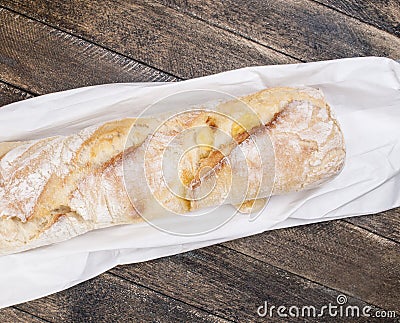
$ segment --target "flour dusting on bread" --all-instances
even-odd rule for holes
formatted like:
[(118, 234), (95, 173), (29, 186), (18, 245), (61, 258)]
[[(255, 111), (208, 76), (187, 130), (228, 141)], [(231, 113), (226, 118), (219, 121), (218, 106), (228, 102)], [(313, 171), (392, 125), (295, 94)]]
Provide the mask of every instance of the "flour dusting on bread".
[[(292, 88), (282, 87), (267, 89), (233, 100), (202, 106), (171, 116), (151, 116), (118, 120), (91, 127), (69, 136), (58, 136), (25, 142), (0, 143), (0, 254), (8, 254), (66, 240), (91, 230), (121, 224), (140, 222), (142, 212), (153, 212), (155, 216), (162, 216), (162, 209), (167, 208), (179, 214), (221, 204), (233, 204), (242, 212), (253, 212), (263, 206), (270, 194), (283, 194), (313, 187), (333, 178), (340, 172), (344, 164), (345, 154), (344, 140), (339, 125), (321, 91), (311, 88)], [(131, 172), (126, 176), (127, 167)]]

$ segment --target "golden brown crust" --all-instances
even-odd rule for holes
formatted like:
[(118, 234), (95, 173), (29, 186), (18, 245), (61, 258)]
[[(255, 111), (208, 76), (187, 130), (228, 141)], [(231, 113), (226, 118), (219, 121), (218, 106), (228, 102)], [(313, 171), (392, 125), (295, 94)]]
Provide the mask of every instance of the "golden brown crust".
[[(164, 117), (130, 118), (109, 122), (99, 126), (86, 129), (77, 134), (65, 137), (54, 137), (30, 142), (0, 143), (0, 254), (14, 252), (68, 239), (93, 229), (119, 224), (141, 221), (140, 213), (153, 211), (161, 206), (179, 213), (183, 213), (206, 206), (224, 203), (241, 204), (240, 210), (248, 212), (263, 204), (259, 201), (251, 202), (245, 201), (262, 198), (271, 193), (280, 194), (309, 187), (335, 176), (342, 169), (345, 155), (343, 137), (339, 127), (321, 93), (314, 89), (272, 88), (217, 105), (214, 110), (199, 109), (180, 114), (166, 121)], [(195, 128), (194, 132), (176, 141), (176, 152), (186, 145), (196, 145), (200, 148), (191, 150), (179, 161), (177, 176), (168, 184), (159, 180), (163, 175), (162, 163), (163, 155), (173, 139), (191, 128)], [(248, 183), (249, 189), (245, 196), (241, 196), (239, 185), (232, 178), (232, 171), (240, 174), (244, 166), (237, 158), (239, 150), (247, 151)], [(276, 157), (276, 162), (265, 166), (256, 155), (257, 142), (270, 137), (271, 146), (262, 146), (269, 158)], [(198, 199), (199, 192), (217, 177), (217, 182), (214, 191), (204, 199)], [(265, 173), (276, 175), (274, 188), (271, 181), (262, 182)], [(124, 178), (124, 162), (133, 167), (129, 178)], [(233, 183), (233, 195), (226, 201), (226, 188)], [(126, 190), (132, 189), (136, 199), (134, 204)], [(147, 181), (138, 181), (143, 175), (146, 171)], [(172, 186), (178, 194), (172, 194), (168, 185)], [(147, 185), (150, 190), (141, 189)]]
[[(202, 178), (196, 181), (194, 192), (189, 192), (189, 198), (193, 199), (191, 209), (198, 209), (223, 202), (243, 204), (246, 200), (250, 200), (267, 197), (271, 194), (277, 195), (312, 187), (337, 175), (344, 165), (345, 151), (343, 136), (336, 120), (332, 117), (330, 108), (324, 101), (304, 100), (293, 100), (268, 123), (264, 126), (259, 126), (252, 136), (244, 141), (225, 159), (216, 164), (212, 170)], [(242, 149), (250, 156), (247, 161), (256, 159), (258, 146), (254, 144), (258, 138), (270, 138), (273, 149), (275, 164), (273, 169), (268, 169), (268, 165), (260, 159), (257, 163), (253, 163), (253, 168), (249, 167), (248, 181), (244, 183), (249, 187), (246, 196), (240, 196), (240, 200), (235, 200), (236, 197), (229, 197), (231, 188), (227, 183), (235, 183), (234, 176), (239, 168), (235, 155)], [(200, 198), (211, 184), (217, 178), (214, 190), (205, 198)], [(274, 181), (274, 186), (262, 185), (259, 179), (265, 173), (266, 181)]]

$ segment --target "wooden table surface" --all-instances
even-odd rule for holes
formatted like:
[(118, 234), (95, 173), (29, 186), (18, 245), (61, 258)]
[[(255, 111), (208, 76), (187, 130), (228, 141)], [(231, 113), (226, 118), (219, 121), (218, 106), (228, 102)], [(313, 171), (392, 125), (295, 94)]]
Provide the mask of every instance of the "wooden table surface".
[[(155, 1), (73, 0), (0, 0), (0, 105), (52, 92), (84, 86), (114, 82), (177, 81), (247, 66), (304, 62), (336, 58), (374, 55), (400, 59), (400, 2), (396, 0), (377, 1), (367, 0), (257, 0), (245, 1), (223, 0), (159, 0)], [(79, 322), (83, 321), (106, 322), (129, 321), (135, 322), (156, 321), (267, 321), (257, 316), (256, 309), (266, 301), (275, 305), (320, 306), (335, 302), (338, 295), (347, 294), (349, 304), (361, 306), (370, 305), (376, 310), (395, 310), (400, 317), (400, 208), (378, 214), (274, 231), (174, 256), (138, 264), (119, 266), (87, 282), (53, 295), (0, 310), (0, 322)]]

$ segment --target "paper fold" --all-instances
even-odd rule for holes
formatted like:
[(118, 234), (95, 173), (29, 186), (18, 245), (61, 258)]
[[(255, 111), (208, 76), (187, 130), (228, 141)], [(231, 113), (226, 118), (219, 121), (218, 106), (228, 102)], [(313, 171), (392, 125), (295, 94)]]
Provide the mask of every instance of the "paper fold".
[[(255, 221), (249, 221), (249, 216), (237, 215), (224, 226), (206, 234), (187, 237), (168, 234), (158, 230), (146, 223), (114, 227), (90, 232), (65, 242), (17, 254), (0, 257), (0, 308), (41, 297), (64, 289), (91, 278), (117, 265), (142, 261), (175, 254), (209, 245), (274, 229), (346, 217), (380, 212), (400, 205), (400, 64), (385, 58), (370, 57), (337, 60), (312, 63), (274, 66), (250, 67), (177, 83), (143, 83), (103, 85), (50, 94), (12, 104), (0, 109), (0, 141), (24, 140), (60, 134), (69, 134), (96, 123), (140, 114), (146, 107), (157, 100), (177, 92), (199, 89), (215, 90), (237, 96), (248, 94), (272, 86), (308, 86), (321, 88), (336, 114), (344, 134), (347, 151), (345, 167), (339, 176), (320, 187), (307, 191), (272, 197), (267, 207)], [(177, 107), (186, 102), (176, 102)]]

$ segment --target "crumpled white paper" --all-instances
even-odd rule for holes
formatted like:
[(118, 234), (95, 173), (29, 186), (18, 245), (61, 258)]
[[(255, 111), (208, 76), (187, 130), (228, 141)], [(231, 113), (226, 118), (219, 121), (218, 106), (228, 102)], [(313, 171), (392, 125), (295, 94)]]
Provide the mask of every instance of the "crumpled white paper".
[(274, 66), (250, 67), (177, 83), (143, 83), (102, 85), (55, 93), (15, 103), (0, 109), (0, 141), (31, 139), (58, 134), (68, 134), (100, 122), (138, 114), (148, 105), (161, 98), (179, 91), (198, 89), (217, 90), (237, 96), (247, 94), (272, 86), (308, 86), (321, 88), (335, 112), (344, 133), (347, 150), (345, 167), (338, 177), (318, 188), (303, 192), (272, 197), (268, 206), (256, 220), (251, 222), (248, 217), (240, 214), (223, 226), (207, 234), (192, 236), (178, 236), (159, 231), (145, 222), (138, 225), (127, 225), (93, 231), (65, 242), (17, 254), (0, 257), (0, 308), (37, 298), (62, 290), (91, 278), (119, 264), (133, 263), (170, 255), (273, 229), (305, 224), (358, 215), (377, 213), (400, 205), (400, 65), (391, 59), (371, 57), (346, 59), (312, 63)]

